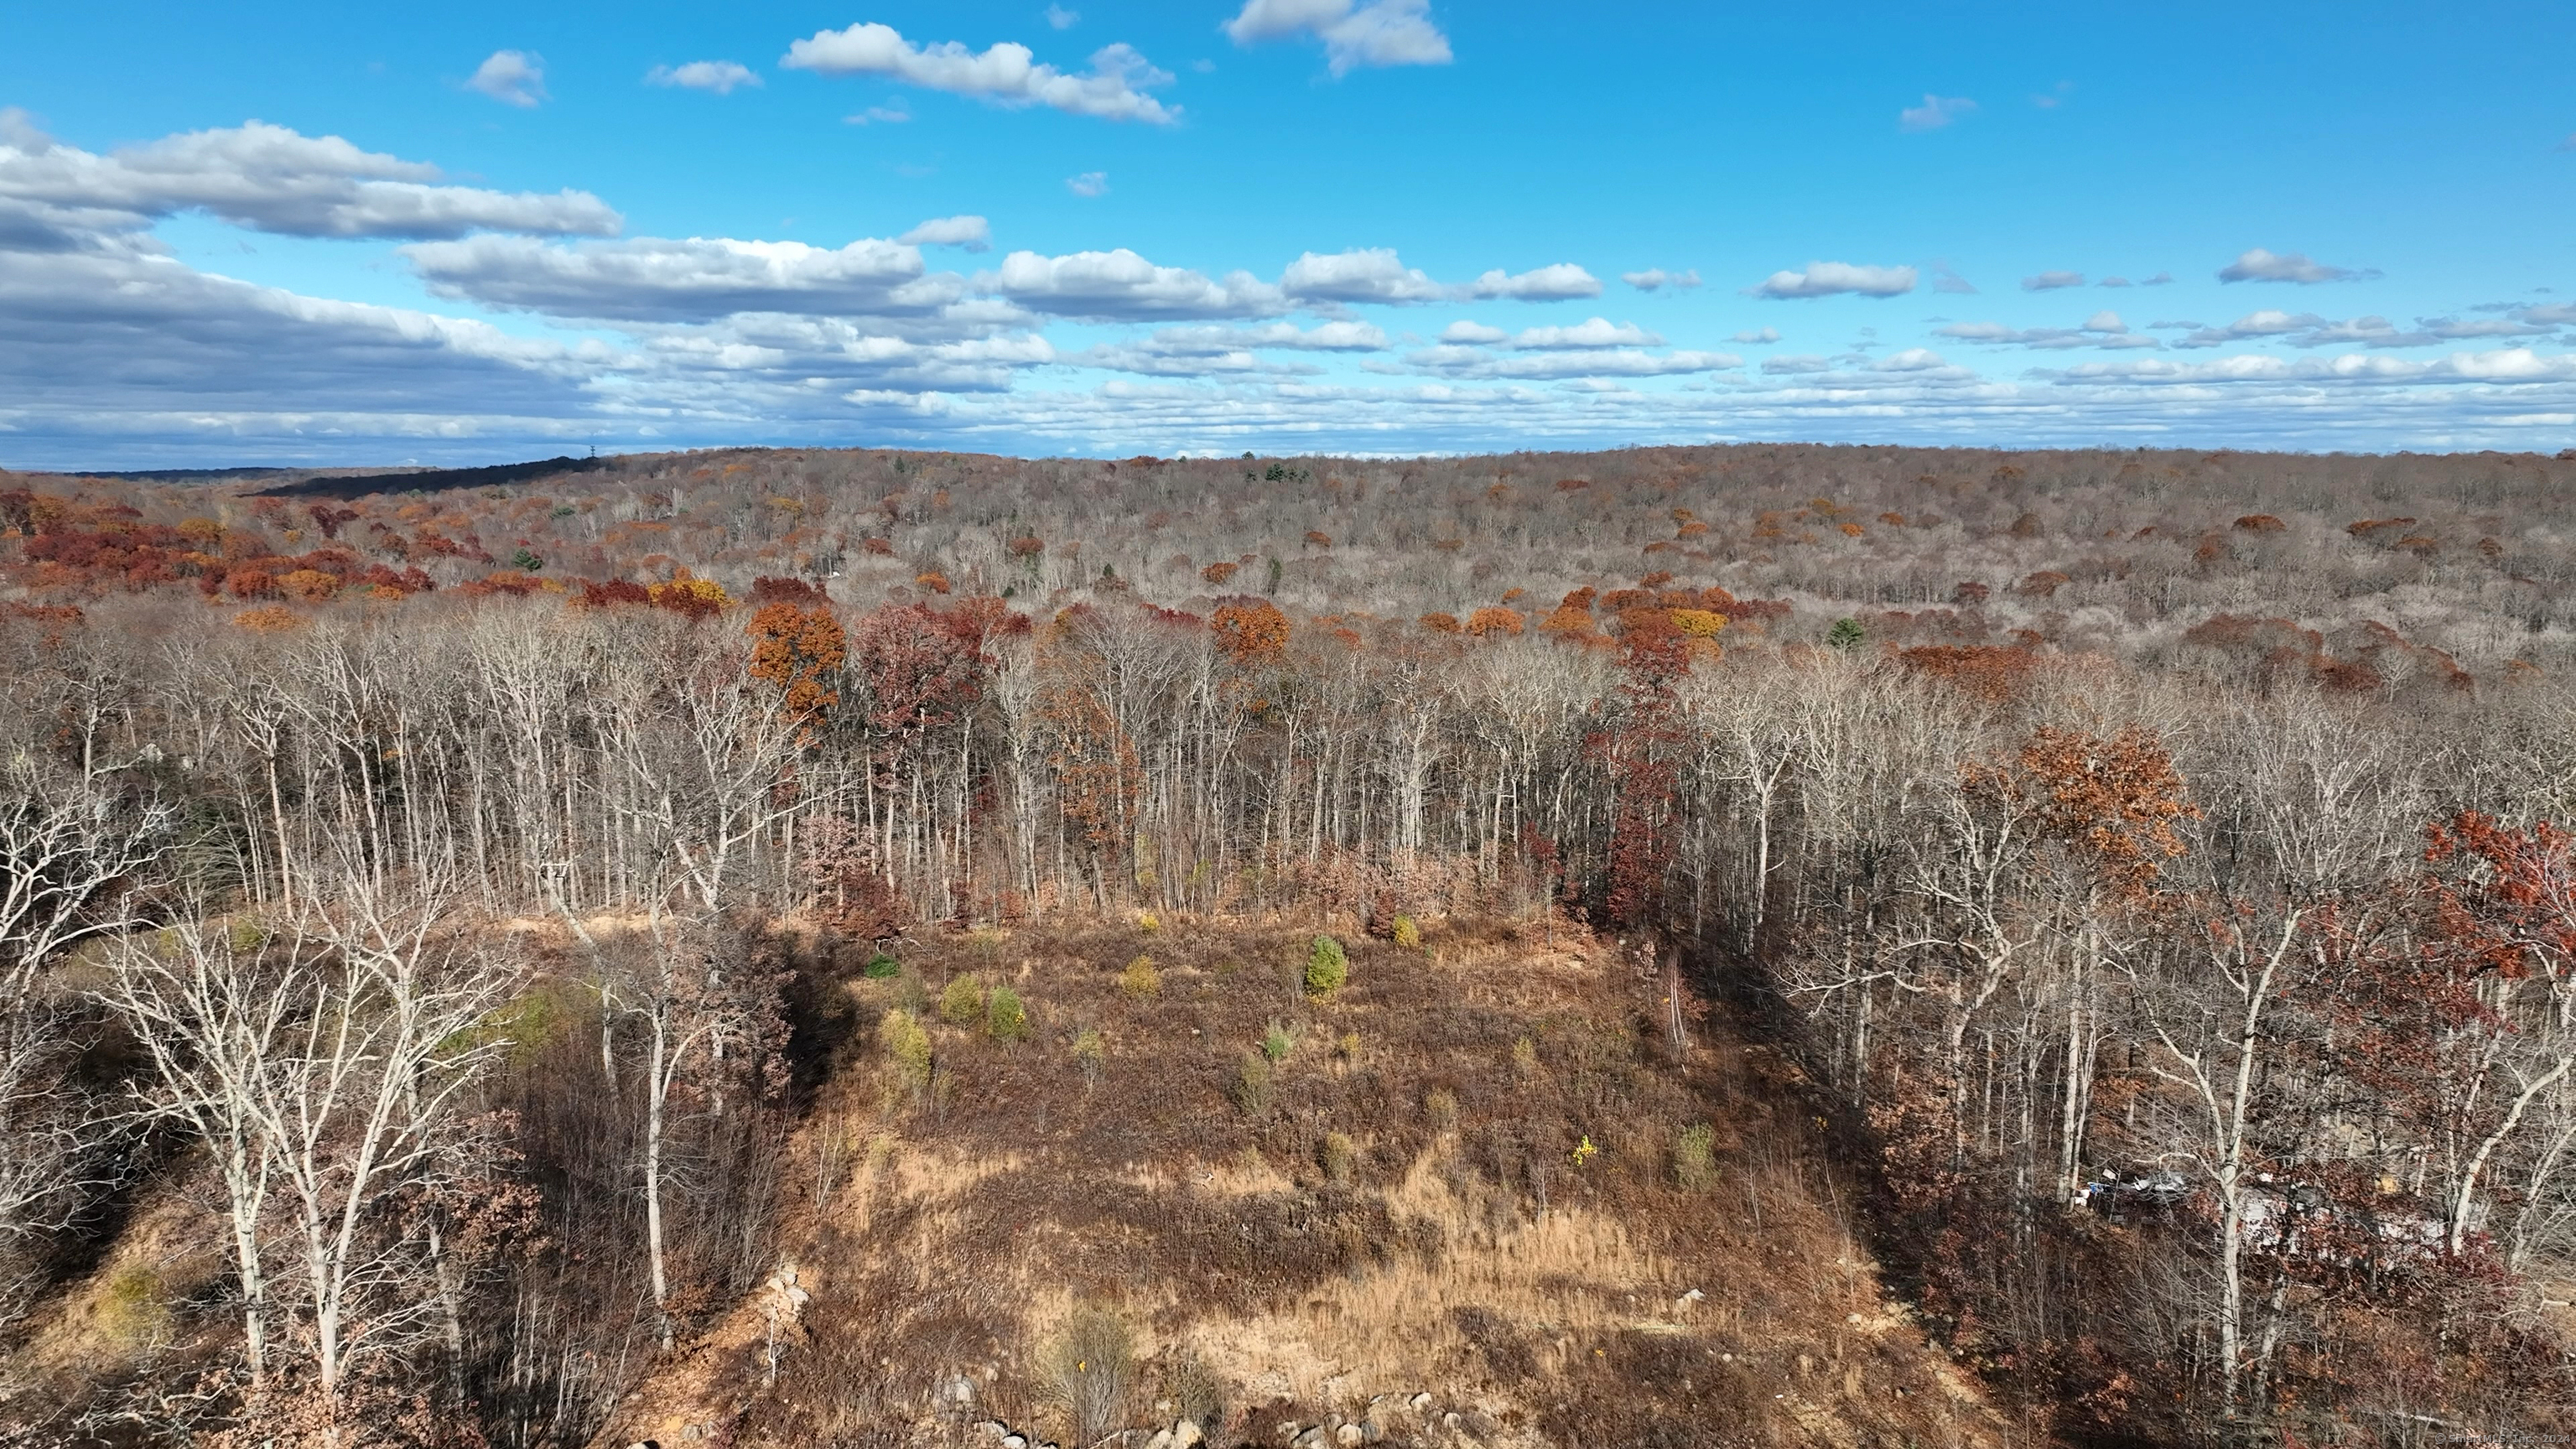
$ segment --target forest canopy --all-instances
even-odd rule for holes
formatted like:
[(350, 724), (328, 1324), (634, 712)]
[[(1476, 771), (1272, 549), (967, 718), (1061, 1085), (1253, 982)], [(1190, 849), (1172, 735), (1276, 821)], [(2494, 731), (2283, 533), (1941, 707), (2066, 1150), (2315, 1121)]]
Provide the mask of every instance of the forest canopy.
[[(1383, 1192), (1446, 1141), (1456, 1190), (1516, 1224), (1593, 1210), (1678, 1254), (1715, 1183), (1792, 1180), (1776, 1202), (1830, 1199), (1907, 1316), (2031, 1442), (2423, 1442), (2563, 1427), (2576, 1222), (2576, 456), (2038, 452), (1744, 445), (1500, 457), (1036, 460), (900, 451), (721, 450), (435, 474), (188, 481), (0, 474), (0, 1206), (0, 1423), (53, 1442), (257, 1442), (580, 1443), (632, 1425), (694, 1343), (745, 1383), (736, 1442), (908, 1442), (814, 1419), (822, 1369), (883, 1425), (949, 1414), (951, 1377), (992, 1355), (1002, 1396), (1152, 1325), (1161, 1399), (1232, 1361), (1178, 1356), (1255, 1267), (1158, 1311), (1069, 1304), (1046, 1332), (920, 1286), (882, 1372), (788, 1333), (835, 1186), (1010, 1111), (1013, 1132), (1092, 1131), (1149, 1180), (1151, 1104), (1115, 1105), (1127, 1053), (1161, 1062), (1170, 1106), (1238, 1133), (1190, 1170), (1284, 1174), (1277, 1240), (1356, 1242), (1279, 1290), (1394, 1269)], [(1566, 1363), (1460, 1318), (1461, 1351), (1539, 1438), (1615, 1414), (1593, 1373), (1703, 1409), (1729, 1372), (1614, 1337)], [(107, 1283), (147, 1231), (206, 1245), (191, 1294), (136, 1285), (108, 1368), (53, 1359), (77, 1285)], [(1288, 942), (1223, 1041), (1150, 1023), (1223, 996), (1256, 925)], [(1086, 1367), (1028, 1407), (1101, 1432), (1179, 1417), (1090, 1388)], [(1484, 1032), (1490, 1075), (1429, 1073)], [(1439, 973), (1512, 961), (1492, 1000)]]

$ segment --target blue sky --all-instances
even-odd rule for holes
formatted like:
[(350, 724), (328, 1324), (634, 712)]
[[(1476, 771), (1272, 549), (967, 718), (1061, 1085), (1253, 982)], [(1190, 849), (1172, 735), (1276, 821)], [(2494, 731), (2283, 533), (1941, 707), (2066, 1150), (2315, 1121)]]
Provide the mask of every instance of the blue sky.
[(2553, 5), (1582, 7), (1336, 0), (851, 6), (847, 5), (13, 6), (0, 76), (0, 466), (489, 461), (552, 451), (746, 443), (906, 445), (1030, 453), (1471, 451), (1727, 439), (2434, 449), (2576, 445), (2576, 7)]

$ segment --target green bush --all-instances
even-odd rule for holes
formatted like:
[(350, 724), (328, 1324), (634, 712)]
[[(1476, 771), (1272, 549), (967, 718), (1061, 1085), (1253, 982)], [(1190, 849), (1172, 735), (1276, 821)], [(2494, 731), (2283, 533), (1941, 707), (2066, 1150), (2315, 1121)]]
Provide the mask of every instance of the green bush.
[(1295, 1033), (1275, 1020), (1267, 1026), (1259, 1045), (1260, 1052), (1267, 1061), (1274, 1063), (1282, 1061), (1287, 1057), (1294, 1045)]
[(1348, 1185), (1354, 1174), (1356, 1162), (1356, 1148), (1351, 1138), (1340, 1132), (1326, 1133), (1319, 1151), (1319, 1161), (1329, 1182), (1338, 1186)]
[(507, 1043), (509, 1061), (516, 1067), (526, 1067), (568, 1026), (573, 1017), (553, 990), (540, 990), (521, 996), (486, 1015), (471, 1034), (477, 1044)]
[(944, 1021), (959, 1026), (970, 1025), (986, 1012), (984, 992), (978, 979), (972, 973), (953, 978), (943, 991), (939, 1003), (939, 1014)]
[(1305, 990), (1311, 995), (1321, 997), (1330, 995), (1346, 984), (1349, 970), (1347, 956), (1341, 943), (1329, 936), (1317, 936), (1314, 940), (1304, 973)]
[(1712, 1125), (1703, 1123), (1688, 1126), (1678, 1136), (1673, 1147), (1673, 1163), (1676, 1182), (1686, 1191), (1703, 1191), (1715, 1185), (1719, 1177), (1719, 1170), (1714, 1161), (1714, 1134)]
[(1097, 1028), (1086, 1028), (1077, 1033), (1072, 1046), (1072, 1054), (1087, 1083), (1096, 1085), (1105, 1066), (1105, 1042)]
[(1030, 1024), (1026, 1008), (1015, 990), (1007, 986), (995, 986), (991, 992), (987, 1003), (986, 1028), (989, 1035), (998, 1041), (1019, 1041), (1027, 1038), (1030, 1033)]
[(902, 965), (898, 959), (882, 950), (873, 953), (863, 968), (862, 974), (866, 979), (883, 980), (899, 977), (902, 973)]
[(1403, 949), (1419, 949), (1422, 943), (1421, 932), (1417, 922), (1410, 915), (1398, 915), (1393, 924), (1392, 937), (1394, 944)]
[(931, 1080), (932, 1050), (929, 1035), (912, 1013), (899, 1008), (886, 1012), (880, 1022), (879, 1035), (882, 1046), (898, 1080), (917, 1097), (927, 1090)]
[(1160, 973), (1149, 956), (1139, 955), (1124, 969), (1119, 978), (1119, 987), (1130, 999), (1142, 1001), (1159, 995), (1161, 984)]
[(1267, 1107), (1270, 1098), (1273, 1081), (1273, 1066), (1270, 1058), (1257, 1051), (1246, 1053), (1240, 1062), (1232, 1094), (1237, 1105), (1247, 1116), (1257, 1116)]

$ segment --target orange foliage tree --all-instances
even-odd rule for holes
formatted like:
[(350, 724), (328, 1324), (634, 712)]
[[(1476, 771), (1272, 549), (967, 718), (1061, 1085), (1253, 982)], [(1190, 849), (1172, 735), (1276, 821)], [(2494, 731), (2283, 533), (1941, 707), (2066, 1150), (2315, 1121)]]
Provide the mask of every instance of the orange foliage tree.
[(806, 610), (782, 601), (759, 608), (746, 628), (755, 645), (748, 674), (777, 686), (789, 713), (808, 720), (839, 702), (839, 692), (829, 684), (847, 658), (847, 638), (841, 625), (828, 608), (818, 605)]
[(1268, 601), (1229, 603), (1217, 609), (1210, 622), (1220, 649), (1239, 667), (1272, 661), (1284, 651), (1291, 635), (1291, 626), (1285, 614)]

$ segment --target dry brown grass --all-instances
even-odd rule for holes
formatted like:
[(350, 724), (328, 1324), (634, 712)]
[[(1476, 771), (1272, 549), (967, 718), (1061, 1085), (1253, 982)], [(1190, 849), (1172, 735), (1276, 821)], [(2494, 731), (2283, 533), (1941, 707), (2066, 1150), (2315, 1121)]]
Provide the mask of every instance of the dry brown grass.
[[(809, 1157), (834, 1132), (853, 1163), (826, 1211), (791, 1204), (787, 1238), (815, 1293), (803, 1339), (768, 1394), (746, 1389), (752, 1357), (735, 1315), (667, 1376), (652, 1423), (727, 1421), (741, 1446), (951, 1443), (964, 1418), (942, 1395), (961, 1376), (975, 1387), (974, 1411), (1051, 1431), (1037, 1354), (1078, 1302), (1111, 1305), (1136, 1331), (1141, 1383), (1130, 1417), (1151, 1423), (1152, 1363), (1194, 1351), (1226, 1381), (1237, 1411), (1216, 1442), (1271, 1441), (1279, 1421), (1358, 1413), (1379, 1395), (1421, 1393), (1485, 1416), (1486, 1444), (1677, 1443), (1662, 1426), (1726, 1423), (1754, 1444), (1983, 1443), (1992, 1421), (1882, 1289), (1794, 1083), (1770, 1059), (1718, 1038), (1677, 1066), (1661, 1056), (1633, 966), (1603, 941), (1562, 934), (1554, 951), (1502, 922), (1438, 922), (1417, 952), (1350, 936), (1351, 982), (1327, 1002), (1305, 1000), (1296, 979), (1316, 927), (1171, 920), (1149, 933), (1128, 922), (1010, 940), (1037, 1031), (1016, 1050), (958, 1031), (939, 1039), (953, 1095), (912, 1106), (875, 1088), (864, 1042), (820, 1096), (802, 1140)], [(1227, 1075), (1273, 1017), (1300, 1028), (1267, 1111), (1248, 1117), (1226, 1100)], [(1671, 1182), (1671, 1138), (1692, 1121), (1713, 1122), (1717, 1186), (1687, 1193)], [(996, 944), (953, 939), (905, 953), (927, 979), (991, 966)], [(1141, 998), (1119, 982), (1150, 936), (1163, 990)], [(1110, 1049), (1095, 1083), (1067, 1049), (1078, 1030), (1099, 1030)], [(847, 1146), (890, 1135), (900, 1143), (871, 1175)], [(853, 982), (863, 1022), (890, 982)], [(1339, 1176), (1325, 1169), (1332, 1135), (1350, 1143)], [(1526, 1038), (1536, 1062), (1516, 1070), (1512, 1047)]]

